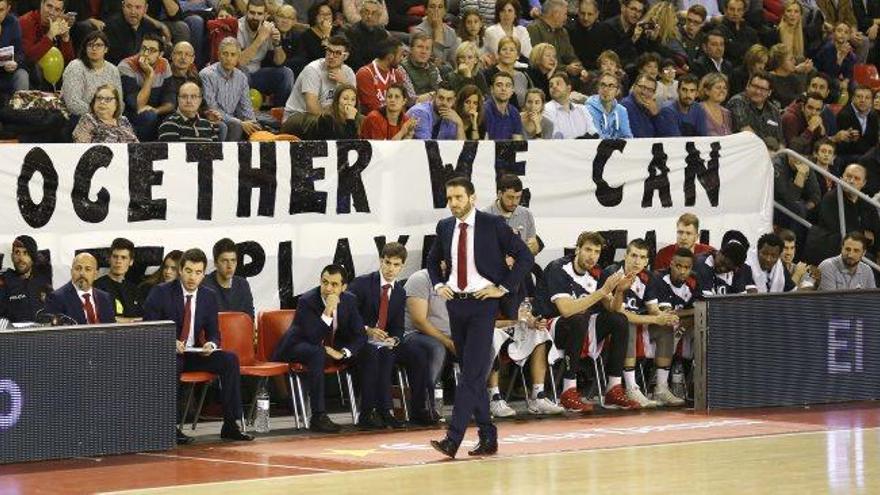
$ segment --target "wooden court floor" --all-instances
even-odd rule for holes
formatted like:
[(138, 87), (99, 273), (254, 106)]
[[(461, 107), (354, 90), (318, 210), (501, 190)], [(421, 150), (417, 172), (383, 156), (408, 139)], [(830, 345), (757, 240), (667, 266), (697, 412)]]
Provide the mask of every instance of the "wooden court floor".
[(395, 432), (357, 433), (330, 436), (283, 432), (248, 443), (220, 443), (208, 437), (191, 446), (164, 452), (0, 466), (0, 495), (107, 492), (204, 494), (345, 493), (515, 493), (706, 493), (710, 494), (797, 493), (880, 494), (880, 405), (873, 402), (823, 407), (741, 411), (698, 414), (691, 411), (675, 410), (525, 420), (499, 421), (500, 455), (489, 459), (467, 459), (466, 451), (476, 438), (471, 433), (454, 461), (443, 461), (426, 443), (443, 435), (442, 430), (422, 429)]

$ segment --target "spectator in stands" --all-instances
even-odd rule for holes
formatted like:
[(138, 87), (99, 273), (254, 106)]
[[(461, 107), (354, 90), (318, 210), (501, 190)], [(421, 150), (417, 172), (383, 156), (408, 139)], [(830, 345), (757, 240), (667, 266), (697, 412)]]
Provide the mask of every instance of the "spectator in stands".
[(172, 75), (169, 61), (162, 56), (164, 49), (162, 38), (155, 34), (148, 34), (142, 39), (140, 53), (127, 58), (121, 62), (118, 67), (121, 79), (125, 105), (125, 113), (134, 128), (139, 140), (143, 142), (154, 141), (160, 118), (174, 111), (174, 95), (166, 84)]
[(654, 28), (646, 31), (646, 42), (653, 45), (648, 53), (657, 53), (663, 58), (672, 59), (685, 66), (687, 59), (687, 51), (681, 42), (678, 27), (678, 19), (674, 5), (670, 2), (654, 2), (645, 14), (644, 21), (654, 24)]
[(389, 37), (389, 34), (380, 20), (384, 9), (377, 0), (363, 0), (360, 10), (361, 20), (345, 29), (345, 35), (349, 41), (350, 55), (347, 64), (356, 71), (376, 58), (380, 58), (378, 50)]
[(357, 92), (353, 85), (339, 84), (336, 89), (331, 105), (321, 114), (317, 116), (307, 113), (296, 114), (286, 121), (282, 127), (282, 132), (295, 135), (305, 140), (350, 139), (357, 139), (365, 117), (358, 112), (357, 105)]
[(253, 298), (250, 286), (246, 278), (235, 274), (237, 270), (239, 259), (237, 245), (230, 238), (224, 238), (217, 241), (213, 247), (213, 257), (215, 270), (207, 275), (201, 285), (211, 288), (215, 292), (219, 310), (224, 311), (240, 312), (248, 314), (253, 321), (255, 315)]
[[(370, 63), (360, 68), (356, 73), (356, 82), (358, 94), (358, 102), (363, 112), (368, 113), (379, 109), (386, 104), (386, 92), (389, 86), (396, 83), (403, 84), (406, 80), (406, 73), (399, 67), (404, 55), (403, 48), (400, 41), (395, 38), (388, 38), (379, 48), (377, 57)], [(411, 95), (405, 94), (405, 102)]]
[(446, 0), (428, 0), (426, 4), (426, 14), (421, 23), (413, 27), (413, 33), (425, 33), (432, 41), (432, 50), (431, 61), (444, 73), (455, 67), (455, 60), (456, 52), (459, 42), (454, 30), (445, 24), (444, 20), (447, 12)]
[(655, 39), (657, 34), (655, 22), (641, 22), (647, 8), (647, 0), (622, 0), (621, 4), (620, 14), (614, 17), (607, 18), (598, 26), (601, 30), (597, 35), (601, 40), (602, 50), (611, 49), (617, 53), (624, 68), (635, 63), (638, 54), (650, 51), (657, 51)]
[(837, 116), (837, 125), (840, 130), (849, 130), (850, 139), (839, 142), (837, 152), (844, 164), (854, 161), (878, 144), (878, 132), (880, 132), (880, 118), (872, 107), (872, 94), (870, 88), (857, 85), (853, 91), (851, 102), (841, 109)]
[(465, 139), (470, 140), (479, 140), (486, 134), (483, 111), (484, 105), (483, 98), (483, 94), (477, 86), (471, 85), (466, 85), (457, 92), (455, 110), (464, 122), (464, 129)]
[(801, 289), (815, 290), (815, 281), (812, 274), (816, 270), (816, 266), (811, 266), (802, 261), (795, 261), (797, 250), (797, 237), (794, 232), (788, 229), (780, 229), (778, 235), (783, 242), (783, 248), (781, 258), (782, 263), (795, 285)]
[(686, 74), (680, 79), (677, 90), (677, 99), (668, 103), (661, 108), (659, 113), (655, 120), (656, 136), (661, 137), (700, 136), (705, 134), (705, 117), (702, 107), (695, 101), (698, 94), (698, 80), (693, 74)]
[(702, 77), (710, 73), (717, 72), (723, 73), (729, 80), (733, 73), (733, 65), (729, 60), (725, 59), (725, 36), (721, 31), (715, 30), (711, 30), (703, 36), (702, 47), (702, 53), (695, 59), (691, 60), (690, 67), (691, 72), (700, 77)]
[(161, 32), (155, 24), (145, 19), (147, 8), (147, 0), (122, 0), (122, 13), (106, 20), (104, 30), (109, 41), (108, 45), (109, 49), (106, 59), (110, 62), (117, 65), (126, 58), (138, 54), (143, 38), (148, 34), (155, 34), (161, 36)]
[(684, 213), (677, 219), (676, 226), (676, 242), (661, 249), (657, 253), (654, 259), (653, 266), (653, 270), (661, 270), (669, 267), (673, 257), (678, 249), (685, 249), (696, 255), (700, 255), (708, 253), (712, 251), (712, 246), (698, 242), (700, 236), (699, 223), (699, 219), (695, 214), (689, 213)]
[(236, 39), (229, 37), (222, 41), (219, 48), (220, 56), (220, 61), (210, 65), (201, 70), (199, 74), (203, 84), (204, 98), (209, 109), (219, 112), (222, 117), (221, 134), (221, 140), (228, 141), (238, 141), (256, 131), (260, 129), (249, 94), (248, 77), (237, 67), (240, 56), (240, 47)]
[(207, 12), (212, 12), (214, 6), (207, 0), (177, 0), (180, 6), (180, 19), (185, 23), (189, 30), (189, 35), (187, 39), (179, 39), (173, 41), (175, 46), (182, 42), (186, 42), (193, 48), (194, 56), (194, 61), (197, 67), (202, 67), (208, 64), (210, 48), (206, 32), (206, 24), (209, 18), (202, 16)]
[(125, 238), (115, 238), (111, 244), (109, 258), (109, 272), (96, 280), (94, 286), (110, 295), (113, 304), (113, 311), (115, 315), (115, 321), (119, 323), (127, 323), (141, 321), (143, 317), (143, 312), (136, 283), (127, 275), (134, 263), (135, 247), (131, 241)]
[[(363, 20), (363, 15), (362, 8), (366, 0), (342, 0), (342, 13), (346, 24), (351, 25), (355, 24)], [(387, 9), (384, 0), (375, 0), (380, 8), (380, 13), (378, 17), (379, 26), (385, 26), (388, 24), (389, 20)]]
[(528, 31), (533, 47), (543, 43), (547, 43), (554, 47), (558, 62), (556, 69), (567, 72), (570, 77), (586, 80), (587, 73), (581, 62), (577, 57), (570, 41), (568, 32), (564, 27), (567, 17), (567, 2), (563, 0), (546, 0), (543, 5), (543, 10), (540, 18), (532, 22), (528, 27)]
[(599, 11), (595, 0), (579, 0), (577, 17), (569, 21), (566, 26), (575, 54), (587, 70), (594, 70), (598, 68), (597, 59), (602, 49), (603, 41), (601, 37), (602, 31), (599, 27)]
[[(815, 214), (815, 210), (821, 199), (821, 195), (817, 178), (807, 164), (789, 155), (778, 155), (773, 158), (774, 174), (774, 200), (802, 218), (812, 218)], [(793, 220), (780, 213), (776, 217), (774, 223), (799, 232), (803, 228)], [(808, 148), (798, 149), (805, 153)]]
[(518, 110), (509, 103), (513, 93), (514, 84), (513, 79), (507, 72), (497, 72), (493, 78), (491, 89), (491, 97), (486, 99), (484, 106), (484, 115), (488, 139), (495, 140), (523, 140), (522, 122)]
[(519, 109), (524, 104), (526, 92), (531, 85), (531, 82), (526, 74), (520, 71), (515, 68), (520, 49), (519, 41), (515, 38), (511, 37), (506, 37), (499, 40), (498, 51), (497, 64), (484, 70), (483, 74), (486, 81), (491, 82), (496, 74), (500, 72), (504, 72), (512, 77), (514, 82), (514, 93), (515, 97), (511, 99), (511, 104)]
[(195, 51), (192, 45), (188, 42), (183, 41), (175, 44), (172, 49), (171, 58), (171, 76), (166, 82), (167, 86), (163, 89), (168, 94), (173, 96), (172, 100), (175, 107), (177, 106), (177, 96), (180, 86), (186, 82), (192, 82), (196, 84), (200, 87), (202, 83), (198, 73), (198, 68), (194, 62), (195, 56)]
[(798, 60), (802, 60), (807, 54), (807, 44), (808, 40), (805, 35), (803, 21), (803, 8), (797, 0), (786, 0), (784, 4), (784, 11), (777, 28), (780, 42), (789, 48), (793, 57)]
[(820, 263), (819, 268), (821, 279), (818, 287), (819, 291), (838, 290), (869, 289), (877, 288), (874, 273), (868, 265), (862, 261), (869, 245), (869, 241), (861, 231), (851, 231), (843, 239), (841, 244), (840, 255), (825, 259)]
[(385, 101), (385, 106), (369, 113), (360, 129), (360, 135), (361, 139), (385, 140), (393, 140), (412, 139), (419, 120), (409, 118), (405, 111), (405, 89), (402, 84), (392, 84), (387, 89)]
[(660, 109), (672, 102), (677, 101), (678, 97), (678, 90), (679, 82), (676, 78), (676, 65), (672, 59), (665, 59), (660, 62), (660, 69), (657, 79), (657, 89), (655, 93), (655, 100)]
[[(389, 21), (386, 27), (389, 31), (404, 32), (409, 32), (411, 27), (420, 23), (424, 15), (424, 3), (418, 0), (387, 0), (386, 4), (388, 12)], [(462, 2), (461, 7), (466, 8), (466, 2)]]
[(161, 265), (156, 271), (144, 278), (143, 282), (138, 285), (139, 293), (139, 300), (142, 307), (152, 288), (159, 284), (177, 280), (179, 273), (179, 265), (183, 252), (179, 250), (171, 250), (164, 257)]
[(455, 70), (446, 75), (445, 79), (457, 93), (464, 85), (474, 85), (478, 87), (483, 94), (488, 94), (488, 84), (483, 73), (479, 70), (480, 64), (480, 59), (479, 50), (474, 42), (464, 41), (459, 44), (456, 51), (454, 68)]
[(425, 140), (429, 139), (436, 140), (461, 140), (465, 139), (464, 121), (454, 108), (456, 95), (455, 91), (448, 82), (441, 82), (436, 91), (433, 100), (416, 104), (406, 112), (410, 120), (415, 120), (413, 138)]
[(220, 141), (220, 133), (218, 125), (206, 118), (200, 116), (199, 111), (203, 101), (202, 94), (202, 88), (196, 82), (188, 81), (179, 86), (177, 96), (177, 110), (163, 121), (158, 130), (158, 140), (165, 142), (199, 142), (203, 143)]
[(806, 85), (804, 76), (813, 69), (811, 61), (805, 61), (798, 65), (788, 46), (780, 43), (771, 47), (769, 54), (769, 75), (774, 89), (773, 94), (774, 98), (781, 108), (785, 108), (800, 95), (802, 94)]
[(21, 37), (21, 47), (24, 53), (25, 61), (31, 66), (37, 81), (42, 84), (44, 80), (38, 62), (52, 47), (57, 45), (63, 56), (65, 65), (75, 58), (75, 50), (71, 41), (70, 29), (74, 19), (65, 15), (64, 8), (64, 0), (41, 0), (39, 9), (28, 12), (19, 18)]
[(22, 35), (18, 17), (10, 12), (11, 0), (0, 0), (0, 48), (12, 47), (13, 57), (3, 62), (3, 69), (0, 73), (0, 94), (11, 95), (16, 91), (29, 89), (29, 77), (24, 65), (25, 57), (22, 47)]
[(703, 77), (700, 82), (701, 103), (699, 103), (705, 122), (697, 128), (703, 128), (706, 136), (725, 136), (733, 133), (734, 125), (731, 112), (723, 106), (728, 94), (728, 85), (727, 78), (721, 73), (710, 73)]
[(604, 50), (597, 59), (598, 69), (590, 73), (587, 84), (585, 88), (585, 94), (593, 95), (598, 93), (598, 79), (604, 73), (610, 73), (615, 75), (618, 79), (620, 83), (620, 94), (628, 92), (629, 86), (629, 78), (621, 65), (620, 59), (616, 52), (612, 50)]
[[(833, 175), (834, 171), (833, 167), (836, 157), (836, 144), (831, 140), (827, 138), (818, 141), (814, 144), (812, 157), (815, 164), (822, 168), (827, 172)], [(826, 176), (817, 174), (817, 178), (819, 185), (821, 196), (824, 196), (834, 185), (833, 181)], [(860, 160), (860, 164), (864, 165)]]
[(307, 113), (317, 116), (321, 115), (332, 102), (335, 94), (340, 84), (355, 85), (355, 75), (353, 71), (345, 62), (349, 54), (349, 42), (344, 36), (334, 35), (328, 42), (325, 57), (314, 61), (308, 64), (298, 76), (285, 106), (284, 121), (296, 114)]
[[(706, 20), (708, 14), (705, 6), (698, 2), (694, 2), (687, 9), (685, 13), (684, 19), (679, 28), (680, 40), (686, 51), (687, 60), (692, 61), (696, 60), (699, 54), (702, 43), (702, 37), (701, 32)], [(711, 4), (715, 2), (708, 2)]]
[(291, 93), (294, 82), (294, 73), (289, 67), (285, 66), (286, 54), (281, 46), (281, 35), (274, 23), (268, 20), (266, 0), (248, 0), (247, 15), (239, 20), (237, 39), (241, 48), (239, 66), (248, 76), (249, 86), (263, 93), (271, 94), (276, 105), (287, 100)]
[[(818, 262), (832, 255), (834, 247), (841, 242), (841, 234), (840, 215), (836, 190), (830, 190), (822, 199), (819, 207), (817, 220), (810, 232), (807, 245), (807, 261)], [(844, 231), (848, 232), (859, 231), (869, 240), (865, 246), (866, 250), (871, 249), (880, 230), (880, 220), (877, 209), (847, 189), (844, 189), (843, 215), (845, 220)], [(865, 186), (867, 173), (864, 167), (856, 163), (852, 163), (845, 168), (842, 177), (843, 181), (860, 192)]]
[(38, 253), (37, 242), (29, 235), (20, 235), (13, 240), (11, 257), (12, 267), (8, 268), (0, 277), (0, 317), (5, 318), (11, 323), (36, 321), (38, 313), (43, 309), (46, 298), (53, 291), (52, 286), (51, 267), (44, 264)]
[(400, 65), (406, 74), (413, 87), (414, 95), (421, 101), (425, 101), (431, 97), (441, 81), (440, 70), (431, 60), (433, 38), (422, 32), (412, 34), (410, 38), (410, 52), (408, 56)]
[[(849, 131), (838, 131), (836, 112), (828, 105), (823, 105), (823, 109), (821, 113), (822, 119), (827, 135), (836, 143), (843, 141), (849, 138)], [(832, 87), (832, 83), (830, 79), (827, 75), (820, 73), (815, 73), (809, 79), (806, 92), (805, 94), (814, 93), (819, 94), (823, 99), (823, 103), (828, 103)]]
[(49, 294), (46, 299), (46, 312), (53, 315), (63, 315), (79, 324), (111, 324), (117, 322), (114, 318), (114, 304), (111, 295), (93, 285), (98, 272), (97, 261), (92, 254), (86, 252), (75, 255), (71, 265), (71, 279), (63, 286)]
[(725, 38), (726, 54), (728, 60), (735, 65), (742, 63), (743, 57), (748, 48), (755, 44), (760, 42), (758, 35), (754, 28), (747, 24), (745, 17), (746, 4), (745, 0), (727, 0), (723, 17), (717, 25), (717, 30), (721, 32)]
[(294, 73), (299, 74), (307, 64), (324, 56), (325, 45), (334, 31), (333, 20), (333, 11), (327, 0), (322, 0), (308, 7), (308, 22), (311, 27), (298, 37), (298, 49), (294, 60), (291, 64)]
[(858, 61), (851, 42), (852, 29), (848, 24), (841, 22), (836, 24), (830, 40), (825, 43), (814, 57), (815, 68), (819, 71), (828, 75), (833, 79), (842, 81), (841, 87), (842, 91), (852, 79), (854, 67)]
[(526, 73), (531, 82), (533, 87), (540, 89), (547, 95), (549, 95), (549, 80), (552, 75), (558, 71), (559, 62), (558, 62), (556, 49), (548, 43), (541, 43), (535, 45), (532, 50), (529, 60), (529, 67)]
[(77, 143), (128, 143), (139, 142), (132, 126), (126, 117), (122, 115), (122, 101), (119, 90), (114, 85), (107, 84), (97, 87), (90, 104), (90, 112), (82, 115), (73, 132), (73, 141)]
[(382, 247), (378, 270), (355, 278), (349, 286), (349, 292), (357, 298), (357, 309), (363, 319), (368, 344), (363, 346), (357, 357), (357, 370), (361, 391), (361, 411), (357, 425), (362, 429), (402, 428), (404, 424), (394, 417), (392, 410), (391, 383), (395, 361), (406, 365), (411, 387), (421, 390), (427, 390), (426, 380), (428, 371), (428, 362), (423, 360), (426, 355), (417, 347), (399, 345), (404, 335), (405, 294), (403, 281), (397, 280), (406, 260), (407, 250), (402, 244), (391, 242)]
[(459, 9), (463, 12), (466, 10), (475, 10), (480, 16), (484, 26), (491, 26), (494, 22), (494, 16), (496, 1), (490, 0), (459, 0)]
[[(625, 316), (619, 311), (621, 299), (627, 281), (622, 274), (616, 273), (606, 278), (603, 284), (598, 284), (603, 270), (597, 265), (605, 240), (600, 234), (593, 232), (583, 232), (578, 237), (574, 254), (554, 260), (545, 269), (546, 290), (541, 302), (545, 305), (548, 317), (558, 317), (554, 339), (555, 346), (565, 352), (562, 394), (560, 398), (561, 405), (570, 411), (587, 412), (592, 411), (592, 405), (581, 400), (577, 385), (577, 377), (582, 369), (582, 349), (587, 348), (592, 353), (597, 353), (604, 339), (609, 336), (615, 342), (626, 342), (628, 326)], [(610, 348), (606, 363), (608, 382), (604, 399), (605, 407), (612, 408), (635, 409), (640, 406), (628, 399), (621, 384), (627, 346), (615, 345)]]
[(602, 283), (615, 273), (621, 274), (625, 279), (622, 297), (623, 312), (629, 323), (628, 341), (623, 370), (623, 375), (627, 399), (638, 404), (642, 408), (650, 408), (662, 405), (684, 405), (684, 399), (677, 397), (666, 387), (658, 387), (655, 391), (654, 400), (648, 399), (641, 390), (636, 381), (635, 368), (637, 360), (637, 339), (654, 341), (655, 345), (655, 354), (654, 358), (658, 384), (667, 381), (674, 349), (674, 339), (673, 326), (679, 323), (678, 317), (673, 311), (661, 311), (658, 305), (659, 283), (647, 269), (649, 246), (644, 239), (637, 238), (628, 243), (623, 263), (611, 265), (604, 270), (599, 282)]
[(475, 44), (479, 50), (482, 64), (490, 66), (494, 64), (496, 60), (495, 55), (489, 51), (484, 42), (485, 26), (477, 10), (470, 8), (461, 10), (459, 25), (456, 32), (460, 43), (469, 41)]
[(108, 51), (109, 41), (104, 32), (95, 30), (86, 35), (80, 48), (79, 57), (67, 65), (63, 74), (62, 95), (66, 107), (71, 114), (78, 117), (88, 113), (90, 109), (89, 105), (98, 87), (108, 84), (114, 86), (122, 94), (122, 87), (120, 75), (116, 66), (106, 61), (105, 57)]
[(495, 24), (486, 28), (485, 33), (484, 40), (487, 50), (491, 53), (497, 55), (499, 41), (506, 36), (510, 36), (516, 38), (520, 44), (520, 58), (524, 61), (529, 59), (533, 47), (529, 33), (525, 27), (519, 24), (520, 14), (520, 3), (516, 0), (499, 0), (495, 5)]
[[(200, 286), (204, 278), (207, 259), (201, 249), (190, 249), (181, 256), (179, 280), (157, 285), (150, 293), (144, 304), (144, 319), (148, 321), (171, 320), (176, 324), (177, 374), (186, 371), (207, 371), (219, 375), (222, 384), (223, 424), (220, 435), (224, 440), (251, 441), (253, 437), (240, 431), (237, 422), (243, 416), (240, 386), (241, 378), (238, 358), (235, 353), (219, 350), (220, 334), (218, 324), (218, 308), (215, 295), (211, 289)], [(177, 444), (188, 444), (193, 440), (177, 429)], [(201, 347), (202, 353), (184, 352), (188, 348)]]
[[(732, 96), (726, 105), (733, 117), (734, 128), (737, 132), (744, 131), (749, 131), (754, 133), (763, 140), (770, 150), (775, 150), (785, 143), (782, 131), (780, 112), (778, 108), (769, 98), (772, 91), (771, 81), (767, 73), (757, 73), (750, 78), (745, 92)], [(738, 3), (742, 0), (733, 0)]]
[(633, 137), (628, 118), (627, 109), (617, 102), (616, 97), (620, 90), (620, 79), (612, 73), (603, 73), (598, 80), (598, 94), (587, 98), (586, 107), (593, 121), (593, 125), (601, 139), (625, 139)]
[[(210, 47), (210, 51), (209, 64), (219, 60), (219, 46), (223, 39), (230, 37), (237, 38), (238, 23), (237, 12), (234, 6), (230, 3), (225, 2), (218, 5), (216, 14), (216, 18), (208, 21), (208, 36)], [(286, 39), (282, 33), (282, 44), (287, 48), (284, 44)], [(287, 60), (291, 60), (290, 54)]]
[(752, 293), (757, 291), (752, 276), (751, 271), (745, 264), (748, 245), (744, 236), (739, 231), (730, 231), (725, 234), (721, 249), (702, 255), (698, 256), (694, 268), (694, 272), (703, 292), (703, 296), (735, 294), (747, 292)]
[(758, 293), (773, 293), (795, 291), (798, 287), (786, 269), (781, 258), (784, 247), (784, 241), (775, 233), (768, 233), (763, 235), (758, 239), (757, 248), (750, 248), (747, 255), (747, 265), (751, 271), (754, 282)]
[(293, 66), (298, 42), (298, 38), (308, 27), (308, 25), (300, 24), (297, 20), (297, 11), (291, 4), (282, 4), (272, 17), (280, 34), (280, 45), (285, 53), (285, 62), (288, 67)]
[(347, 291), (347, 274), (345, 268), (332, 263), (321, 270), (320, 285), (301, 295), (298, 301), (294, 320), (278, 345), (272, 357), (272, 361), (299, 362), (305, 364), (308, 370), (307, 379), (311, 409), (310, 430), (335, 434), (340, 428), (326, 413), (324, 398), (324, 365), (329, 360), (350, 362), (367, 342), (364, 321), (358, 311), (357, 297)]
[(743, 63), (733, 68), (731, 73), (729, 74), (730, 94), (736, 94), (745, 90), (748, 82), (752, 75), (760, 72), (764, 72), (768, 64), (769, 58), (769, 51), (764, 45), (756, 44), (749, 48), (746, 52), (743, 59)]
[(654, 98), (657, 83), (650, 75), (643, 73), (637, 77), (630, 94), (620, 102), (626, 108), (633, 137), (655, 137), (657, 133), (656, 127), (658, 114), (660, 110)]
[(822, 96), (817, 93), (809, 93), (805, 96), (799, 97), (787, 107), (781, 119), (783, 133), (787, 147), (795, 147), (802, 150), (811, 150), (818, 140), (825, 138), (827, 134), (822, 116), (824, 105)]
[(585, 106), (572, 104), (571, 100), (572, 86), (568, 76), (565, 72), (556, 72), (550, 78), (550, 95), (552, 99), (544, 108), (543, 115), (550, 123), (550, 129), (553, 139), (573, 139), (598, 136), (598, 132), (593, 123), (592, 119)]
[(526, 101), (523, 109), (520, 113), (525, 139), (553, 139), (553, 122), (544, 115), (545, 107), (545, 97), (543, 91), (538, 88), (530, 88), (526, 94)]

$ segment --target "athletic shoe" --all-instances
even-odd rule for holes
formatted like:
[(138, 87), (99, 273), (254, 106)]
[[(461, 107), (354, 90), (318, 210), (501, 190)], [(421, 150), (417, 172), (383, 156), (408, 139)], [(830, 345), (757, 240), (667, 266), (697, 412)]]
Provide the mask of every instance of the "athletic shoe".
[(536, 415), (552, 415), (564, 413), (564, 408), (554, 403), (545, 397), (541, 397), (536, 399), (528, 401), (528, 413)]
[(501, 399), (495, 400), (490, 400), (490, 412), (493, 417), (511, 417), (516, 415), (516, 411), (507, 404), (505, 400)]
[(677, 396), (667, 387), (657, 386), (654, 390), (654, 400), (662, 406), (680, 406), (685, 404), (685, 400)]
[(632, 400), (627, 397), (627, 394), (624, 390), (622, 385), (615, 385), (605, 393), (603, 407), (606, 409), (623, 409), (627, 410), (632, 409), (640, 409), (641, 407), (640, 403)]
[(583, 402), (576, 387), (573, 387), (566, 390), (561, 394), (560, 399), (561, 406), (565, 409), (570, 411), (583, 413), (590, 412), (594, 409), (591, 404)]
[(627, 398), (639, 404), (641, 408), (653, 408), (657, 407), (660, 403), (647, 398), (641, 391), (639, 387), (632, 389), (627, 389), (626, 394)]

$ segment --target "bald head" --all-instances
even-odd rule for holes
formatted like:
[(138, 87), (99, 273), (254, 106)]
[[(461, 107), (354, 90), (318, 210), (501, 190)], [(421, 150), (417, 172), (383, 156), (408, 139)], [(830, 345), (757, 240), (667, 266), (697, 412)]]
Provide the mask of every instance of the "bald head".
[(95, 257), (89, 253), (80, 253), (74, 257), (71, 269), (71, 281), (76, 288), (81, 291), (90, 291), (93, 283), (97, 276), (97, 261)]

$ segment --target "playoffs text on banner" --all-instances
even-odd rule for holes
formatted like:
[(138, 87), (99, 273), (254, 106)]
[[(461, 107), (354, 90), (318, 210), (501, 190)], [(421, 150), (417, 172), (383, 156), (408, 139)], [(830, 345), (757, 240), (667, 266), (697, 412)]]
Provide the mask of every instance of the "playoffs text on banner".
[(537, 259), (541, 265), (562, 254), (583, 230), (603, 231), (617, 249), (633, 238), (644, 237), (661, 247), (675, 240), (675, 219), (686, 210), (699, 215), (704, 236), (717, 243), (725, 230), (739, 229), (752, 239), (771, 228), (773, 172), (765, 145), (751, 133), (744, 133), (721, 138), (491, 142), (429, 141), (321, 141), (282, 143), (79, 145), (3, 146), (0, 176), (0, 202), (6, 226), (0, 240), (8, 254), (14, 235), (29, 233), (35, 237), (44, 256), (53, 262), (55, 286), (68, 278), (70, 260), (76, 251), (91, 250), (105, 267), (112, 238), (127, 237), (137, 245), (136, 270), (153, 271), (168, 250), (200, 247), (210, 254), (214, 241), (228, 236), (240, 244), (239, 274), (249, 278), (258, 308), (291, 307), (294, 296), (317, 284), (320, 268), (335, 259), (359, 274), (378, 268), (378, 251), (387, 241), (402, 241), (411, 253), (404, 274), (417, 270), (433, 238), (436, 221), (446, 215), (444, 182), (455, 174), (470, 176), (477, 187), (477, 207), (483, 208), (494, 202), (497, 169), (520, 175), (527, 190), (523, 198), (534, 214), (545, 249)]

